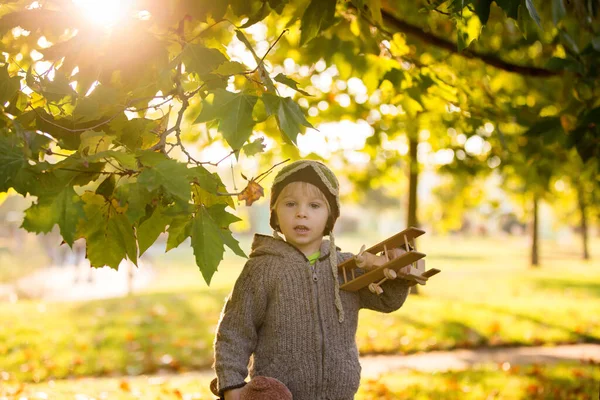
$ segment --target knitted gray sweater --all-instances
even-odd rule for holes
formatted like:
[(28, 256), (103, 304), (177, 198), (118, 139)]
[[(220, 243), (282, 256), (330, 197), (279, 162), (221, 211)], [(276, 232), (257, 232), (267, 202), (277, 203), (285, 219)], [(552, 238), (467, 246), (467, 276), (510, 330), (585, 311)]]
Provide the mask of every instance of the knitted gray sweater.
[[(223, 310), (215, 339), (215, 366), (220, 391), (243, 386), (246, 376), (270, 376), (278, 379), (290, 389), (295, 400), (338, 400), (353, 399), (359, 385), (361, 369), (355, 339), (359, 308), (367, 308), (387, 313), (399, 309), (407, 298), (408, 282), (400, 279), (383, 283), (384, 294), (377, 296), (366, 289), (356, 292), (340, 292), (346, 320), (340, 324), (334, 302), (334, 284), (328, 257), (329, 242), (324, 240), (321, 246), (321, 255), (313, 270), (304, 254), (288, 243), (269, 236), (255, 235), (250, 258), (244, 267)], [(349, 253), (337, 253), (340, 262), (353, 256)]]

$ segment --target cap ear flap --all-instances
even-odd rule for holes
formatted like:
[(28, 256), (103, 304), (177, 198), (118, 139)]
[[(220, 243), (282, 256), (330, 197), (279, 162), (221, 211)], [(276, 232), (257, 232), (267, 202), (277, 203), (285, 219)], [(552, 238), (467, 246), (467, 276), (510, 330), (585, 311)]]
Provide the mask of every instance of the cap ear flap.
[(328, 235), (332, 232), (334, 225), (334, 220), (332, 215), (330, 214), (327, 221), (323, 235)]

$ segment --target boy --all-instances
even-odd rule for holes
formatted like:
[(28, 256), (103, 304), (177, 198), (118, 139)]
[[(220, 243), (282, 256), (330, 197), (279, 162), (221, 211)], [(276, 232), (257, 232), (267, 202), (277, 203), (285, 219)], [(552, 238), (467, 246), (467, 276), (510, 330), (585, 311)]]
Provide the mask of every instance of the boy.
[[(354, 256), (349, 253), (342, 253), (335, 247), (333, 229), (340, 212), (338, 181), (333, 173), (321, 162), (301, 160), (282, 168), (275, 178), (272, 188), (270, 225), (274, 230), (274, 236), (255, 235), (250, 257), (238, 279), (222, 313), (215, 340), (215, 367), (219, 391), (226, 400), (239, 398), (239, 392), (247, 375), (273, 377), (284, 383), (290, 390), (295, 400), (333, 399), (338, 400), (353, 399), (359, 385), (361, 369), (355, 339), (359, 308), (366, 308), (384, 312), (391, 312), (401, 307), (408, 294), (409, 282), (401, 279), (384, 283), (384, 294), (377, 296), (365, 288), (357, 292), (340, 292), (337, 264)], [(328, 234), (329, 241), (323, 239)]]

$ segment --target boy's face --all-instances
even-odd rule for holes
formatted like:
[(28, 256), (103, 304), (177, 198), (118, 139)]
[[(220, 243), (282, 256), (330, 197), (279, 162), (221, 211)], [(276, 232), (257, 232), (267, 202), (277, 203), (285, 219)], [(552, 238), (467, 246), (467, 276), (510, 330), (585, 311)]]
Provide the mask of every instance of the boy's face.
[(328, 204), (324, 196), (318, 188), (310, 183), (300, 182), (293, 182), (286, 186), (277, 200), (275, 210), (278, 222), (281, 232), (285, 235), (286, 241), (294, 245), (307, 256), (311, 255), (319, 250), (326, 225), (329, 215)]

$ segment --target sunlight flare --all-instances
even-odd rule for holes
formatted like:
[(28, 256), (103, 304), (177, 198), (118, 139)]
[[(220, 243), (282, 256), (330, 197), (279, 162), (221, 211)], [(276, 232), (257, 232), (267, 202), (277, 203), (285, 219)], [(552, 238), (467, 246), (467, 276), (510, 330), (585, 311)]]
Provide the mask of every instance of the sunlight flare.
[(123, 19), (127, 13), (128, 6), (128, 2), (125, 2), (117, 0), (73, 0), (73, 2), (79, 9), (85, 18), (98, 26), (109, 27), (113, 26)]

